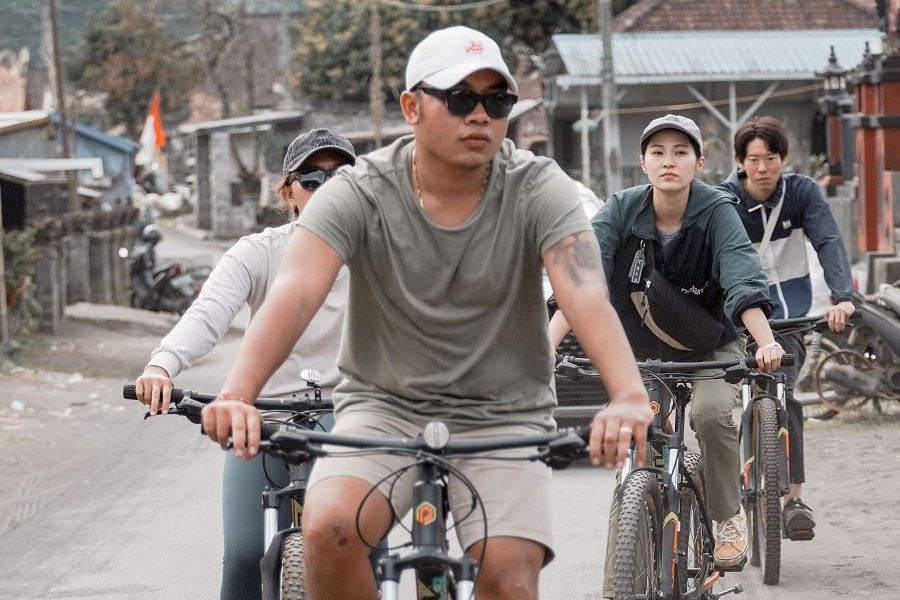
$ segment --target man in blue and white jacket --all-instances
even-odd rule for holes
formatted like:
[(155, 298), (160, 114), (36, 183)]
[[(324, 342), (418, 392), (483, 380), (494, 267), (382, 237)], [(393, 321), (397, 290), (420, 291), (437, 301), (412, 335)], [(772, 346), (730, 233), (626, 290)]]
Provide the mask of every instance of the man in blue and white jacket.
[[(812, 301), (812, 285), (805, 241), (810, 241), (824, 270), (825, 281), (830, 291), (832, 305), (822, 311), (829, 316), (829, 328), (834, 331), (843, 330), (850, 315), (854, 312), (852, 279), (850, 262), (834, 217), (817, 183), (806, 175), (782, 173), (788, 152), (788, 139), (782, 123), (772, 117), (762, 117), (745, 123), (737, 130), (734, 140), (735, 159), (738, 166), (719, 187), (734, 193), (741, 200), (736, 207), (754, 247), (758, 252), (770, 286), (770, 297), (776, 308), (772, 318), (790, 318), (804, 316), (809, 312)], [(794, 399), (793, 388), (806, 354), (802, 333), (780, 335), (785, 352), (796, 354), (795, 366), (782, 368), (786, 376), (791, 488), (785, 499), (784, 520), (787, 531), (792, 539), (813, 539), (815, 524), (811, 509), (800, 500), (801, 485), (805, 480), (803, 449), (803, 407)]]

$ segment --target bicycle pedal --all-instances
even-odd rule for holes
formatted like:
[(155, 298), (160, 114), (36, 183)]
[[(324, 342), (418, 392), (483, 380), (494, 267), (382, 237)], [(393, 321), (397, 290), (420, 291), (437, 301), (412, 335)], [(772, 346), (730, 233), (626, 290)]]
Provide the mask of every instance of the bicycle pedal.
[(812, 540), (815, 536), (815, 531), (812, 529), (804, 529), (802, 530), (797, 530), (786, 532), (786, 535), (784, 536), (792, 541), (808, 541)]
[(722, 574), (729, 572), (742, 572), (747, 562), (747, 558), (746, 557), (741, 560), (743, 561), (731, 566), (722, 566), (716, 565), (715, 570)]

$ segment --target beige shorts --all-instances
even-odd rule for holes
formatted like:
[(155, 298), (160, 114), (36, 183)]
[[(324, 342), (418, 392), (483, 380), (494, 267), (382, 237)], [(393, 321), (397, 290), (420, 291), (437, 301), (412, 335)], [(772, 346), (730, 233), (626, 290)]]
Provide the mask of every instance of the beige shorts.
[[(490, 537), (511, 536), (534, 541), (546, 547), (545, 565), (553, 559), (552, 470), (542, 463), (523, 460), (501, 460), (479, 456), (452, 459), (451, 463), (469, 479), (481, 500), (487, 519), (486, 526), (480, 504), (473, 509), (472, 491), (455, 475), (449, 476), (448, 495), (453, 521), (461, 547), (468, 549), (477, 541)], [(402, 519), (412, 508), (412, 494), (416, 469), (406, 470), (398, 477), (392, 474), (413, 462), (410, 457), (378, 453), (351, 457), (330, 457), (317, 459), (309, 483), (310, 488), (318, 481), (335, 476), (350, 476), (360, 478), (374, 485), (390, 500), (396, 515)], [(351, 435), (415, 437), (421, 428), (398, 418), (378, 413), (351, 412), (341, 415), (332, 432)], [(453, 438), (510, 435), (536, 433), (533, 428), (516, 425), (493, 427), (453, 434)], [(525, 456), (534, 452), (534, 447), (491, 453), (496, 457)]]

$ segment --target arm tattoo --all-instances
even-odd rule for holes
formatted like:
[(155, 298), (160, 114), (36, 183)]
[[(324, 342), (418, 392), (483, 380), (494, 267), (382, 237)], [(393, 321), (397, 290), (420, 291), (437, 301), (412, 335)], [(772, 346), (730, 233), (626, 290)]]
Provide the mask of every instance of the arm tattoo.
[(598, 246), (593, 232), (585, 231), (565, 237), (550, 248), (549, 255), (554, 264), (561, 267), (563, 272), (567, 275), (573, 285), (580, 286), (588, 283), (595, 284), (599, 283), (605, 287), (606, 283)]

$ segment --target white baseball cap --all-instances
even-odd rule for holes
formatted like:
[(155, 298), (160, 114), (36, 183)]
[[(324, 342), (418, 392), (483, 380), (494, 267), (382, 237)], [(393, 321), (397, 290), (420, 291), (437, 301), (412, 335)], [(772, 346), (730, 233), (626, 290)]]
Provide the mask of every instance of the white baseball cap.
[(424, 82), (439, 89), (449, 89), (476, 71), (490, 69), (502, 75), (505, 79), (511, 93), (518, 93), (517, 84), (504, 61), (498, 45), (491, 38), (480, 32), (464, 26), (455, 26), (433, 32), (421, 41), (414, 49), (409, 58), (406, 71), (406, 87), (408, 91), (416, 85)]

